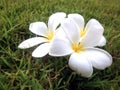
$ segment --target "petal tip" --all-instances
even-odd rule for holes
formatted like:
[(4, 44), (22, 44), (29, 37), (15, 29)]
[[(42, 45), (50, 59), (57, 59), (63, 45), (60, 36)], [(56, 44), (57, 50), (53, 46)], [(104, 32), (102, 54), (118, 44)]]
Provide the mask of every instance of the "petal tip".
[(18, 45), (19, 50), (20, 49), (25, 49), (30, 47), (23, 45), (22, 43)]
[(32, 55), (32, 57), (37, 58), (41, 58), (45, 56), (46, 55), (40, 55), (33, 52)]
[(25, 41), (24, 41), (18, 45), (18, 48), (22, 49), (26, 49), (32, 47), (30, 43)]

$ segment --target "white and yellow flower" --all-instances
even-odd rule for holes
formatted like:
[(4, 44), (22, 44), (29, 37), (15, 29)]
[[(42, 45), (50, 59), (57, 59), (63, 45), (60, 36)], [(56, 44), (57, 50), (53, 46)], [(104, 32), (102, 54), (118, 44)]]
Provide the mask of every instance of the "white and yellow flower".
[(89, 27), (89, 31), (86, 31), (84, 38), (80, 36), (80, 33), (83, 32), (79, 30), (79, 27), (78, 27), (73, 19), (68, 18), (62, 23), (61, 27), (65, 33), (67, 38), (63, 37), (54, 38), (53, 42), (50, 49), (49, 55), (54, 56), (63, 56), (70, 55), (69, 61), (68, 63), (70, 68), (75, 71), (79, 74), (80, 74), (85, 77), (90, 77), (92, 75), (93, 71), (93, 67), (97, 69), (103, 70), (104, 69), (112, 64), (112, 59), (111, 55), (107, 52), (101, 49), (95, 48), (95, 46), (97, 46), (100, 40), (103, 35), (103, 28), (99, 25), (93, 25), (92, 22), (89, 22), (89, 25), (86, 27)]
[(46, 55), (48, 53), (51, 46), (51, 42), (55, 36), (56, 34), (56, 30), (59, 25), (64, 18), (65, 18), (66, 14), (62, 12), (58, 12), (56, 13), (51, 15), (48, 21), (48, 28), (47, 25), (43, 22), (35, 22), (30, 24), (29, 29), (31, 32), (35, 34), (41, 36), (39, 37), (34, 37), (26, 40), (19, 44), (21, 45), (17, 46), (22, 49), (24, 49), (32, 47), (36, 45), (41, 44), (33, 51), (32, 56), (35, 57), (42, 57)]

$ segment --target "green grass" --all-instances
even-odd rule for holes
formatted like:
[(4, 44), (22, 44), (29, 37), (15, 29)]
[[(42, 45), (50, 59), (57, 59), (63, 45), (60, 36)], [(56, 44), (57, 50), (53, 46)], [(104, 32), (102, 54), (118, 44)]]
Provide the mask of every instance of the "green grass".
[[(0, 0), (0, 90), (120, 90), (120, 36), (120, 1), (118, 0), (65, 0)], [(103, 71), (101, 71), (94, 69), (94, 72), (91, 78), (84, 78), (79, 75), (77, 75), (70, 69), (69, 68), (67, 64), (68, 62), (68, 57), (58, 58), (47, 56), (43, 58), (36, 59), (36, 58), (31, 57), (31, 54), (34, 49), (34, 48), (23, 50), (18, 49), (18, 45), (24, 40), (34, 36), (28, 29), (30, 23), (37, 21), (43, 21), (47, 23), (48, 17), (53, 13), (62, 11), (68, 13), (66, 14), (73, 13), (78, 13), (84, 16), (86, 23), (90, 18), (95, 18), (100, 21), (100, 23), (104, 26), (105, 30), (104, 34), (107, 39), (107, 45), (103, 48), (111, 54), (113, 58), (113, 62), (112, 66), (108, 68)]]

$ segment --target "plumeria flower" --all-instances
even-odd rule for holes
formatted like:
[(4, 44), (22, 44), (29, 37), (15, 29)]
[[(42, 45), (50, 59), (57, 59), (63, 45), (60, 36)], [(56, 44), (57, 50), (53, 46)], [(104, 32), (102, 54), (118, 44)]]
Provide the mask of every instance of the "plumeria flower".
[(41, 44), (32, 52), (32, 56), (35, 57), (42, 57), (46, 55), (46, 53), (47, 55), (51, 46), (51, 43), (56, 34), (56, 30), (59, 25), (64, 18), (65, 18), (66, 14), (62, 12), (58, 12), (56, 13), (51, 15), (48, 21), (48, 28), (47, 25), (43, 22), (35, 22), (30, 24), (29, 29), (31, 32), (35, 34), (41, 36), (39, 37), (34, 37), (26, 40), (19, 44), (21, 45), (17, 46), (22, 49), (24, 49), (32, 47), (36, 45)]
[[(68, 18), (70, 18), (73, 19), (76, 23), (80, 31), (80, 37), (81, 39), (80, 40), (82, 40), (82, 39), (86, 38), (87, 35), (86, 35), (87, 33), (93, 33), (90, 30), (92, 27), (98, 27), (96, 29), (99, 29), (100, 28), (103, 29), (102, 25), (99, 22), (99, 21), (97, 21), (96, 19), (90, 19), (86, 25), (86, 26), (85, 25), (83, 16), (80, 15), (80, 14), (70, 14), (68, 15)], [(105, 37), (102, 35), (102, 36), (99, 42), (98, 42), (97, 46), (104, 46), (106, 44), (106, 40)], [(94, 40), (93, 42), (95, 42)], [(85, 27), (84, 27), (85, 26)], [(91, 41), (92, 42), (92, 41)]]
[[(89, 29), (89, 33), (86, 33), (86, 36), (82, 40), (80, 35), (80, 31), (76, 24), (72, 19), (68, 18), (61, 24), (61, 26), (65, 33), (66, 34), (66, 38), (64, 37), (59, 37), (54, 39), (52, 45), (51, 49), (50, 50), (49, 55), (54, 56), (63, 56), (70, 55), (69, 61), (68, 63), (70, 68), (75, 71), (79, 74), (80, 74), (84, 77), (90, 77), (92, 75), (93, 71), (93, 67), (97, 69), (103, 70), (104, 69), (112, 64), (112, 58), (110, 54), (104, 50), (97, 48), (93, 47), (96, 46), (97, 46), (103, 34), (103, 28), (100, 28), (95, 25), (89, 26), (87, 27), (91, 27)], [(90, 23), (89, 25), (91, 25)], [(81, 40), (80, 42), (80, 38)]]

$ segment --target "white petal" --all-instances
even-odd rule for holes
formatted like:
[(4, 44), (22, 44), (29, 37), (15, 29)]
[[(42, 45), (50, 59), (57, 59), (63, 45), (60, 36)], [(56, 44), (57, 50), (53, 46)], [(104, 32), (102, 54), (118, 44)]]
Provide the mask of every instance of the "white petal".
[(43, 57), (48, 54), (48, 53), (50, 49), (50, 43), (45, 43), (43, 44), (42, 44), (33, 51), (32, 56), (37, 58), (42, 57)]
[(46, 24), (43, 22), (33, 22), (35, 23), (31, 23), (29, 27), (29, 30), (33, 33), (38, 35), (45, 36), (48, 32), (48, 30)]
[(72, 18), (74, 20), (78, 26), (80, 30), (80, 31), (84, 29), (84, 20), (83, 16), (82, 16), (79, 14), (70, 14), (69, 13), (68, 18)]
[(112, 63), (112, 56), (107, 52), (101, 49), (95, 48), (90, 48), (86, 49), (87, 50), (83, 53), (84, 55), (85, 56), (86, 56), (89, 62), (90, 61), (92, 63), (93, 67), (95, 67), (97, 69), (101, 69), (101, 70), (105, 69), (105, 68), (110, 66)]
[(71, 43), (65, 38), (59, 38), (61, 37), (57, 38), (59, 37), (55, 38), (51, 44), (51, 46), (50, 50), (49, 55), (54, 56), (65, 56), (70, 54), (74, 51), (71, 49)]
[(18, 48), (24, 49), (32, 47), (39, 44), (47, 41), (45, 38), (41, 37), (33, 37), (35, 38), (31, 38), (26, 40), (19, 44)]
[(60, 26), (56, 31), (56, 32), (55, 36), (64, 37), (65, 39), (66, 35), (64, 31)]
[(80, 30), (79, 29), (73, 20), (69, 18), (67, 18), (62, 24), (61, 26), (63, 29), (65, 33), (69, 40), (73, 43), (79, 42), (80, 37), (79, 33), (80, 35)]
[(66, 16), (67, 15), (63, 12), (58, 12), (53, 14), (49, 17), (48, 24), (48, 28), (51, 30), (56, 30), (56, 29), (58, 26)]
[(80, 54), (75, 53), (71, 55), (69, 60), (69, 64), (68, 62), (70, 68), (75, 71), (79, 74), (80, 74), (84, 77), (90, 77), (92, 75), (93, 71), (92, 64), (87, 61), (86, 57)]
[(88, 28), (92, 26), (97, 26), (103, 28), (99, 21), (95, 19), (90, 19), (86, 25), (85, 29), (86, 28)]
[(100, 40), (103, 35), (104, 28), (102, 26), (99, 22), (94, 19), (91, 19), (87, 24), (85, 29), (86, 31), (86, 33), (82, 39), (81, 42), (83, 42), (86, 47), (92, 47), (97, 46)]
[(100, 46), (101, 47), (106, 45), (106, 40), (104, 36), (102, 36), (97, 46)]

